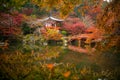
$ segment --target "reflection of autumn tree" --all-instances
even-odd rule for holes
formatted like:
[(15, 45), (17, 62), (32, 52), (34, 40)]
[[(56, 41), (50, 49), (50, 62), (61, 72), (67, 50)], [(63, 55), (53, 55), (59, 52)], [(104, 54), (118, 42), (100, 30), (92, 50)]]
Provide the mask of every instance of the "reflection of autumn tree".
[[(103, 44), (99, 45), (99, 49), (100, 47), (106, 49), (114, 48), (116, 53), (116, 49), (119, 49), (120, 47), (119, 43), (120, 45), (120, 14), (119, 16), (120, 10), (120, 1), (116, 0), (114, 0), (109, 4), (108, 5), (103, 12), (99, 15), (98, 16), (98, 23), (97, 27), (102, 31), (103, 31), (104, 34), (106, 38), (105, 39), (102, 43)], [(106, 46), (103, 46), (104, 45)]]

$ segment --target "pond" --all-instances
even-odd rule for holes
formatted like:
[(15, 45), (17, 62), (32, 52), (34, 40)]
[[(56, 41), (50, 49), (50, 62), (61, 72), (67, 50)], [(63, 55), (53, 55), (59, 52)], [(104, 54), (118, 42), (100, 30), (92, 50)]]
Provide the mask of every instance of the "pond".
[[(119, 68), (120, 64), (119, 61), (120, 61), (119, 57), (120, 55), (109, 53), (111, 52), (105, 52), (101, 54), (95, 53), (92, 54), (94, 55), (89, 55), (85, 53), (79, 52), (76, 51), (67, 47), (61, 45), (51, 44), (53, 45), (49, 45), (39, 46), (39, 48), (34, 50), (34, 51), (32, 50), (30, 51), (25, 48), (21, 50), (24, 52), (24, 51), (26, 52), (21, 54), (19, 51), (15, 53), (7, 54), (6, 53), (0, 54), (0, 60), (2, 65), (0, 67), (0, 72), (2, 77), (0, 78), (1, 80), (11, 78), (11, 80), (51, 80), (80, 80), (78, 79), (85, 80), (91, 80), (104, 79), (104, 78), (107, 80), (111, 79), (116, 80), (119, 75), (119, 73), (118, 75), (120, 69)], [(52, 69), (52, 64), (56, 65), (60, 65), (60, 66), (55, 66), (54, 70), (53, 68), (53, 73), (49, 72), (48, 68)], [(67, 70), (69, 74), (69, 78), (64, 78), (63, 73), (65, 73)], [(50, 77), (51, 73), (55, 75)], [(71, 45), (75, 47), (77, 46), (73, 45)], [(75, 78), (75, 75), (77, 79), (73, 79)], [(14, 48), (16, 47), (18, 46), (14, 46)], [(61, 65), (59, 64), (63, 64)]]
[[(89, 66), (93, 64), (94, 66), (92, 58), (90, 57), (92, 56), (87, 55), (87, 54), (74, 51), (71, 50), (66, 47), (60, 46), (47, 46), (42, 50), (44, 51), (48, 51), (50, 55), (49, 56), (51, 55), (52, 56), (54, 57), (45, 61), (49, 62), (47, 63), (56, 63), (54, 62), (58, 63), (62, 62), (63, 63), (71, 63), (77, 65), (78, 67), (86, 65)], [(56, 54), (58, 55), (53, 55)]]
[(119, 65), (119, 64), (118, 60), (119, 62), (118, 56), (120, 56), (116, 54), (112, 54), (112, 53), (108, 51), (108, 52), (101, 53), (93, 52), (92, 55), (83, 51), (84, 49), (80, 47), (78, 47), (75, 45), (70, 45), (66, 46), (62, 45), (58, 45), (55, 43), (53, 43), (48, 45), (42, 46), (40, 46), (40, 50), (35, 52), (34, 54), (36, 55), (36, 56), (40, 54), (44, 56), (45, 57), (44, 60), (40, 60), (47, 63), (61, 63), (68, 64), (66, 63), (73, 64), (78, 68), (82, 68), (88, 66), (86, 67), (91, 67), (93, 69), (98, 71), (102, 69), (107, 70), (111, 70)]
[(65, 46), (61, 44), (57, 44), (53, 42), (49, 42), (48, 46), (46, 43), (44, 45), (38, 44), (40, 43), (34, 44), (29, 44), (25, 45), (21, 44), (17, 44), (14, 42), (11, 44), (9, 45), (14, 45), (9, 47), (11, 48), (7, 51), (3, 51), (4, 54), (4, 52), (8, 52), (8, 53), (12, 51), (14, 52), (16, 50), (20, 51), (25, 54), (28, 54), (32, 52), (33, 49), (34, 51), (34, 55), (37, 56), (44, 57), (44, 61), (47, 63), (67, 63), (74, 64), (79, 68), (84, 66), (88, 66), (92, 67), (97, 68), (101, 66), (103, 68), (104, 65), (104, 68), (109, 69), (109, 68), (112, 69), (113, 67), (118, 65), (117, 61), (118, 59), (118, 55), (110, 53), (111, 52), (106, 52), (102, 54), (98, 54), (97, 52), (93, 52), (92, 55), (88, 53), (85, 52), (81, 47), (77, 47), (76, 45), (77, 43), (71, 45)]

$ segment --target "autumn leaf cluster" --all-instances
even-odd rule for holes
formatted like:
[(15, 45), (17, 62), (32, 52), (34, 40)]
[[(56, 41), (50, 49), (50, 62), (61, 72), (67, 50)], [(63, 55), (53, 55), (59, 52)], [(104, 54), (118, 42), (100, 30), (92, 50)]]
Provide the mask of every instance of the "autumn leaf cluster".
[(45, 27), (41, 29), (42, 36), (47, 40), (60, 40), (62, 36), (62, 34), (60, 34), (59, 29), (58, 27), (50, 26), (46, 27)]

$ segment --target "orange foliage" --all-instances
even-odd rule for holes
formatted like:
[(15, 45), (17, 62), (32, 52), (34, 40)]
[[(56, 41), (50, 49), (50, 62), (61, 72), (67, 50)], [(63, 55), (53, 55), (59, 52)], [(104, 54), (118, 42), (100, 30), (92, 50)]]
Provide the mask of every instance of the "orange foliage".
[(105, 37), (104, 40), (101, 44), (105, 43), (105, 46), (103, 46), (99, 44), (98, 47), (100, 51), (100, 49), (103, 50), (107, 50), (113, 47), (115, 48), (113, 49), (118, 49), (118, 51), (120, 47), (119, 43), (120, 45), (120, 22), (119, 24), (120, 18), (120, 14), (119, 16), (120, 10), (120, 1), (118, 0), (114, 0), (109, 4), (108, 5), (100, 15), (98, 15), (97, 26), (100, 30), (101, 31), (103, 32), (105, 36), (103, 37)]
[(64, 73), (63, 72), (63, 76), (67, 78), (68, 77), (69, 77), (71, 73), (72, 72), (68, 71)]
[(54, 68), (54, 64), (47, 64), (47, 68), (51, 70)]

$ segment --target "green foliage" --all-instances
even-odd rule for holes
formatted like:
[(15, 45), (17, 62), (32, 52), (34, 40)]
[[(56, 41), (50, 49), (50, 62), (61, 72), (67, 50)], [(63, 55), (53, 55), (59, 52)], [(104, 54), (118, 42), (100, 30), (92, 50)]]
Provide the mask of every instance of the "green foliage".
[(36, 51), (37, 50), (38, 52), (43, 41), (42, 40), (40, 36), (36, 36), (33, 34), (28, 34), (24, 36), (23, 39), (23, 45), (22, 50), (23, 48), (24, 53), (27, 52), (31, 52), (32, 50)]
[(24, 35), (29, 34), (31, 33), (31, 29), (28, 25), (27, 23), (23, 23), (22, 26), (22, 30)]
[(15, 9), (19, 9), (27, 0), (22, 1), (20, 0), (0, 0), (0, 6), (1, 4), (0, 11), (1, 12), (9, 12), (11, 10)]
[(63, 31), (60, 32), (64, 35), (67, 35), (67, 32), (63, 30)]
[(108, 4), (107, 0), (106, 2), (105, 0), (102, 5), (103, 10)]
[(25, 13), (31, 15), (36, 15), (37, 17), (47, 15), (49, 13), (43, 8), (38, 8), (40, 7), (36, 5), (29, 1), (27, 1), (22, 7), (22, 13)]

